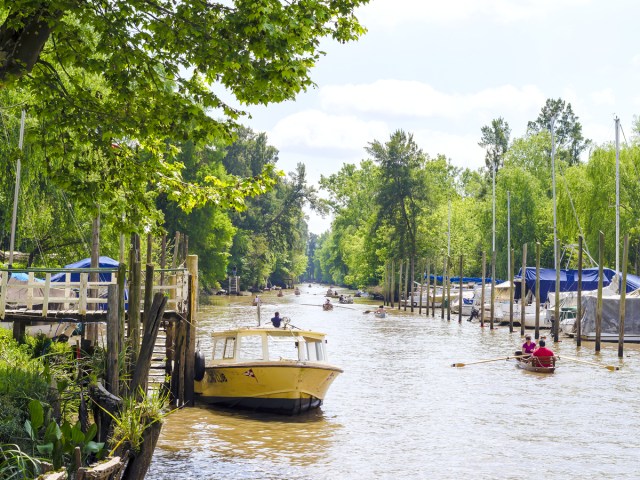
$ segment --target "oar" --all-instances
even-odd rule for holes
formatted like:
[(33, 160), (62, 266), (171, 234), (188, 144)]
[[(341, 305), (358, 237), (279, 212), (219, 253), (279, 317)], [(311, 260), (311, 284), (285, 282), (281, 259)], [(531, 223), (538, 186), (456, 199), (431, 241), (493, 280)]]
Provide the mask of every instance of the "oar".
[(521, 358), (529, 355), (518, 355), (516, 356), (511, 356), (503, 357), (492, 359), (483, 360), (467, 363), (455, 363), (450, 366), (454, 367), (463, 367), (469, 365), (484, 363), (492, 362), (501, 360), (505, 360)]
[(619, 366), (609, 365), (605, 365), (594, 362), (587, 361), (572, 357), (568, 357), (568, 356), (563, 355), (561, 356), (557, 356), (558, 359), (565, 359), (579, 363), (595, 366), (608, 369), (608, 370), (613, 371), (619, 370), (620, 368)]

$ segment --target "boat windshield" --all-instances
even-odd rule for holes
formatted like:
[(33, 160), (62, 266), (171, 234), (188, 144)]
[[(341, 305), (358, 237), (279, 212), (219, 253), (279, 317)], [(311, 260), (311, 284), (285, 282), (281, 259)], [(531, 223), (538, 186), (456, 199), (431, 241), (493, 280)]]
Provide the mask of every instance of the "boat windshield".
[(312, 338), (305, 338), (304, 346), (305, 360), (312, 361), (325, 361), (324, 346), (323, 341), (318, 339)]
[(262, 337), (261, 335), (242, 335), (239, 340), (238, 357), (239, 360), (263, 360), (264, 358), (263, 352)]
[(298, 337), (277, 335), (268, 335), (268, 344), (269, 360), (298, 360), (299, 357), (297, 345), (298, 341)]
[(235, 341), (235, 337), (228, 337), (224, 338), (218, 338), (214, 340), (213, 356), (214, 360), (228, 359), (232, 359), (234, 357)]

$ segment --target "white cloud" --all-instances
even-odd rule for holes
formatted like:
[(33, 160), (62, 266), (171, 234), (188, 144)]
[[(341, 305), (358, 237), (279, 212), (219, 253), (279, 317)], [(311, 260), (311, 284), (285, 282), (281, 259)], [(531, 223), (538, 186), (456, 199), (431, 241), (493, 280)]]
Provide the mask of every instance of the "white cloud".
[(417, 130), (414, 134), (414, 138), (420, 147), (433, 158), (441, 153), (451, 160), (451, 164), (457, 167), (475, 169), (484, 166), (484, 151), (478, 144), (480, 134), (461, 134), (457, 135), (441, 131), (422, 129), (424, 130)]
[(388, 136), (389, 128), (385, 122), (379, 121), (366, 121), (351, 115), (334, 115), (316, 110), (305, 110), (288, 116), (278, 121), (268, 135), (271, 142), (279, 149), (294, 146), (302, 146), (320, 149), (338, 149), (361, 150), (366, 144), (374, 139)]
[(611, 88), (606, 88), (599, 91), (590, 92), (589, 96), (592, 102), (596, 105), (612, 106), (615, 105), (615, 94)]
[(483, 115), (487, 112), (520, 112), (537, 111), (544, 103), (546, 97), (538, 87), (529, 85), (518, 88), (511, 85), (504, 85), (468, 94), (449, 93), (438, 91), (428, 84), (417, 81), (387, 79), (368, 84), (327, 86), (320, 89), (322, 109), (334, 111), (366, 113), (416, 117), (440, 117), (454, 119), (460, 119), (472, 113)]
[(373, 0), (366, 6), (361, 8), (358, 15), (365, 25), (371, 28), (383, 27), (392, 28), (405, 23), (426, 23), (435, 24), (456, 22), (480, 15), (486, 16), (500, 22), (510, 23), (533, 18), (540, 18), (563, 9), (587, 5), (591, 0), (450, 0), (446, 1), (438, 0)]

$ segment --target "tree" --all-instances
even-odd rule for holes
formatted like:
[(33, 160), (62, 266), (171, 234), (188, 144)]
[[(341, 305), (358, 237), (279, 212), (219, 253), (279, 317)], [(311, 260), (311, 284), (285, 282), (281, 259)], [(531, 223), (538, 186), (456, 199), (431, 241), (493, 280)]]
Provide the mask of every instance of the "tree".
[[(251, 177), (204, 177), (197, 183), (183, 181), (181, 164), (175, 161), (176, 145), (190, 139), (200, 145), (224, 138), (229, 140), (243, 111), (221, 100), (219, 92), (225, 88), (240, 105), (273, 103), (290, 99), (313, 84), (309, 73), (321, 54), (319, 40), (328, 36), (343, 43), (358, 38), (364, 31), (353, 14), (354, 9), (368, 0), (329, 0), (208, 2), (203, 0), (176, 2), (169, 0), (126, 0), (74, 2), (67, 0), (0, 0), (0, 86), (28, 92), (29, 116), (38, 118), (38, 130), (30, 133), (46, 152), (47, 174), (68, 192), (72, 183), (78, 200), (112, 218), (115, 225), (122, 228), (122, 214), (134, 216), (125, 223), (137, 225), (153, 214), (154, 196), (150, 191), (160, 191), (187, 210), (210, 201), (222, 207), (244, 208), (244, 197), (261, 193), (274, 185), (272, 167)], [(84, 181), (92, 175), (103, 181), (86, 186)]]
[(504, 156), (508, 149), (509, 145), (509, 139), (511, 131), (507, 122), (501, 116), (497, 119), (492, 120), (491, 125), (481, 127), (482, 138), (478, 145), (486, 149), (485, 161), (487, 169), (491, 171), (495, 170), (497, 172), (502, 165)]
[(573, 112), (571, 104), (559, 99), (548, 99), (542, 109), (538, 117), (535, 121), (528, 122), (527, 130), (529, 134), (535, 134), (545, 130), (550, 130), (552, 121), (554, 124), (554, 129), (555, 139), (558, 151), (558, 155), (570, 165), (574, 165), (580, 161), (580, 154), (591, 144), (590, 140), (584, 138), (582, 134), (582, 126), (577, 117)]
[(428, 197), (428, 193), (425, 182), (424, 168), (427, 158), (415, 142), (412, 135), (399, 130), (392, 134), (389, 141), (383, 144), (378, 141), (371, 142), (366, 150), (373, 158), (380, 168), (379, 187), (374, 197), (378, 210), (378, 220), (373, 226), (374, 230), (386, 224), (393, 229), (398, 243), (398, 254), (403, 255), (413, 256), (417, 253), (418, 223), (418, 217)]

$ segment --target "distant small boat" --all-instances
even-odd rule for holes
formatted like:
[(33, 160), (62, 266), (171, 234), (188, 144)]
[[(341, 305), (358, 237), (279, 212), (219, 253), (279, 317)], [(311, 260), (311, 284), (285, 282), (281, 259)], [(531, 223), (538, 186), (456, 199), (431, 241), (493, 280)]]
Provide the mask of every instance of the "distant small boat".
[(374, 316), (377, 318), (382, 318), (380, 319), (386, 318), (386, 312), (382, 311), (383, 312), (374, 312)]
[(298, 296), (302, 293), (300, 291), (297, 287), (294, 291), (294, 294)]
[(339, 299), (339, 303), (342, 304), (353, 304), (354, 302), (353, 298), (349, 296), (346, 297), (342, 296)]
[(333, 310), (333, 304), (329, 303), (325, 303), (324, 305), (323, 303), (323, 310), (325, 311), (329, 311)]

